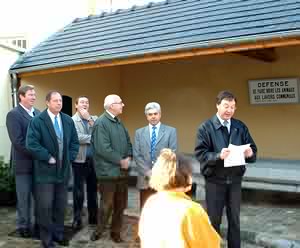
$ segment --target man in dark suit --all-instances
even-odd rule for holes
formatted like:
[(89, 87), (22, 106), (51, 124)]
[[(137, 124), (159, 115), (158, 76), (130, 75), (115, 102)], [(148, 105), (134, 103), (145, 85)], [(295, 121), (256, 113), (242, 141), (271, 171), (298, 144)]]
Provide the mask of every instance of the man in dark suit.
[(252, 138), (246, 125), (239, 120), (232, 118), (236, 109), (236, 98), (230, 91), (221, 91), (218, 95), (216, 100), (217, 114), (210, 119), (201, 124), (197, 133), (195, 151), (195, 155), (200, 163), (201, 172), (205, 179), (206, 202), (208, 214), (211, 222), (218, 233), (220, 233), (220, 226), (224, 207), (226, 206), (226, 213), (228, 221), (228, 232), (227, 236), (228, 244), (228, 248), (240, 248), (241, 244), (240, 237), (240, 216), (241, 188), (242, 178), (246, 169), (244, 164), (230, 167), (224, 166), (224, 161), (232, 151), (228, 148), (229, 144), (238, 145), (244, 145), (249, 144), (250, 146), (246, 148), (243, 154), (245, 158), (245, 163), (255, 162), (256, 158), (257, 148)]
[(48, 108), (39, 115), (32, 119), (28, 127), (26, 142), (27, 149), (32, 153), (34, 160), (34, 179), (38, 222), (40, 230), (40, 236), (43, 248), (51, 248), (55, 247), (54, 241), (62, 245), (68, 245), (68, 241), (64, 238), (64, 220), (65, 210), (67, 203), (67, 190), (71, 166), (71, 162), (75, 160), (79, 147), (79, 143), (77, 133), (72, 118), (61, 112), (62, 106), (62, 99), (61, 94), (55, 91), (50, 91), (46, 96), (46, 103)]
[(135, 139), (133, 153), (139, 175), (138, 178), (137, 186), (140, 190), (140, 208), (141, 210), (148, 197), (152, 194), (156, 192), (149, 187), (148, 181), (151, 175), (151, 171), (152, 167), (160, 153), (161, 149), (165, 148), (169, 148), (176, 152), (177, 146), (177, 136), (176, 129), (173, 127), (165, 125), (160, 122), (161, 116), (161, 108), (159, 104), (155, 102), (149, 102), (145, 107), (145, 113), (148, 123), (148, 125), (139, 129), (135, 133)]
[[(17, 93), (19, 101), (19, 104), (6, 115), (6, 124), (9, 137), (12, 144), (11, 156), (15, 174), (16, 189), (17, 197), (17, 230), (20, 236), (24, 238), (27, 238), (31, 236), (32, 220), (31, 215), (33, 204), (32, 200), (33, 194), (33, 160), (31, 154), (26, 148), (26, 144), (25, 144), (27, 129), (29, 123), (32, 118), (40, 112), (33, 107), (36, 99), (36, 94), (33, 85), (24, 85), (19, 88)], [(35, 229), (36, 225), (34, 225)]]

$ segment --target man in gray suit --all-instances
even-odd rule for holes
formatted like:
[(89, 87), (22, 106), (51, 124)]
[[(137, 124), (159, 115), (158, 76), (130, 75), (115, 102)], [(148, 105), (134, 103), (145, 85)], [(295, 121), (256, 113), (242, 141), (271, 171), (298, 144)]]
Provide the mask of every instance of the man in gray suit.
[(137, 186), (140, 190), (140, 209), (141, 209), (149, 196), (156, 192), (149, 187), (148, 181), (151, 174), (152, 167), (160, 153), (161, 149), (165, 148), (169, 148), (173, 150), (177, 150), (177, 136), (176, 129), (173, 127), (165, 125), (160, 122), (161, 116), (161, 108), (159, 104), (155, 102), (149, 102), (145, 107), (145, 114), (149, 124), (146, 126), (137, 130), (136, 129), (134, 147), (133, 153), (139, 175), (138, 178)]

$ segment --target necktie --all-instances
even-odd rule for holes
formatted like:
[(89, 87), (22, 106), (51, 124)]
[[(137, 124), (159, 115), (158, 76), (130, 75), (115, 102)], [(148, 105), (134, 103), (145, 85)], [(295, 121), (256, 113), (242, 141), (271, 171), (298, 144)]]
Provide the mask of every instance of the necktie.
[(228, 146), (230, 141), (230, 134), (228, 128), (228, 124), (229, 124), (227, 120), (226, 119), (223, 123), (223, 125), (221, 129), (222, 129), (222, 132), (223, 136), (226, 146)]
[(229, 123), (226, 119), (223, 123), (224, 127), (226, 127), (227, 130), (229, 134), (230, 132), (229, 127)]
[(61, 131), (58, 123), (58, 119), (57, 116), (55, 116), (54, 121), (54, 127), (57, 137), (61, 138)]
[(157, 127), (155, 126), (152, 127), (151, 143), (151, 151), (150, 149), (151, 161), (154, 162), (155, 160), (155, 153), (156, 137), (156, 131), (155, 131)]

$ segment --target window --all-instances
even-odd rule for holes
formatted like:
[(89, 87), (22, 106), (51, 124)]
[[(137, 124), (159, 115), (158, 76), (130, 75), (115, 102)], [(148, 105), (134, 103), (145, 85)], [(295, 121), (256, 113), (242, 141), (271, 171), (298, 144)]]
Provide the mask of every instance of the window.
[(22, 47), (25, 48), (27, 47), (27, 45), (26, 42), (27, 44), (26, 40), (22, 40)]

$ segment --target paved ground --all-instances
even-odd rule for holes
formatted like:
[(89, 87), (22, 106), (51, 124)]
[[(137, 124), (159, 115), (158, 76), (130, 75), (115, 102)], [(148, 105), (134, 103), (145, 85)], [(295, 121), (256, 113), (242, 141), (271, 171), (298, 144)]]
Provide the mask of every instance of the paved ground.
[[(242, 205), (241, 214), (241, 223), (243, 243), (242, 248), (259, 248), (263, 247), (276, 248), (296, 248), (300, 247), (300, 199), (298, 195), (271, 195), (248, 191), (243, 193), (245, 200)], [(138, 195), (136, 190), (131, 188), (129, 194), (129, 205), (126, 211), (126, 221), (122, 233), (122, 237), (127, 241), (121, 245), (112, 243), (106, 233), (101, 240), (94, 242), (90, 242), (89, 237), (94, 228), (87, 226), (75, 235), (71, 242), (69, 247), (76, 248), (137, 248), (140, 246), (135, 243), (133, 237), (137, 227), (138, 206)], [(15, 208), (0, 208), (0, 248), (14, 248), (18, 247), (27, 248), (35, 248), (40, 247), (40, 242), (35, 240), (10, 237), (7, 235), (14, 230), (15, 212)], [(69, 208), (66, 221), (67, 225), (71, 223), (71, 211)], [(224, 219), (223, 231), (226, 232), (226, 222)], [(222, 246), (226, 248), (226, 243)]]

